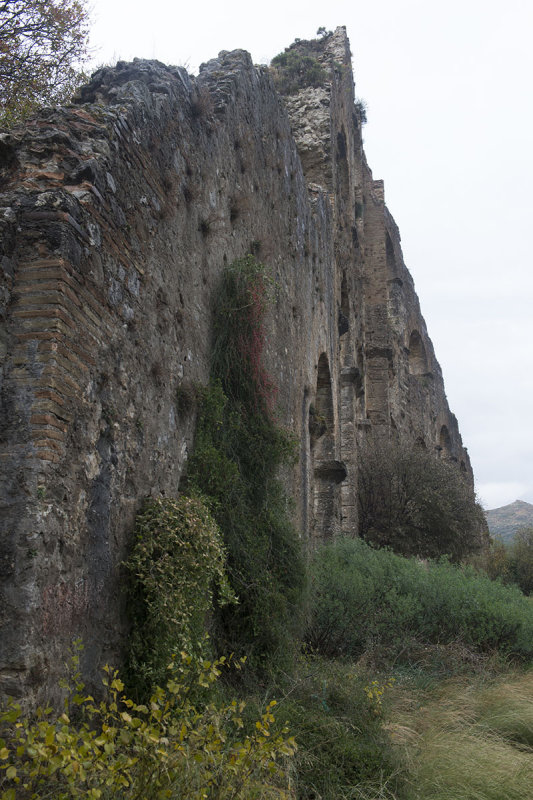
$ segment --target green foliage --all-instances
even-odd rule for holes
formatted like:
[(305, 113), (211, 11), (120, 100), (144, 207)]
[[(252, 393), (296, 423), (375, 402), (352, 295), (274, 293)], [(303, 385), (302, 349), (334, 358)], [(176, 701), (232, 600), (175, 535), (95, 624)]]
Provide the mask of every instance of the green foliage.
[(367, 111), (367, 105), (364, 99), (356, 98), (354, 104), (357, 115), (361, 126), (366, 124), (368, 120)]
[(443, 561), (425, 564), (398, 556), (387, 550), (375, 550), (360, 540), (341, 539), (320, 549), (315, 555), (312, 565), (312, 593), (313, 605), (307, 639), (317, 651), (329, 656), (344, 655), (358, 657), (369, 651), (385, 652), (388, 658), (409, 660), (411, 651), (416, 651), (420, 644), (441, 645), (458, 641), (480, 653), (495, 650), (527, 659), (533, 657), (533, 605), (516, 587), (506, 587), (467, 567), (461, 568)]
[(213, 605), (213, 594), (216, 589), (220, 606), (235, 601), (227, 580), (225, 569), (226, 554), (219, 529), (203, 500), (198, 496), (181, 495), (178, 499), (157, 498), (148, 500), (137, 518), (134, 543), (130, 557), (126, 565), (130, 576), (129, 609), (132, 621), (130, 637), (129, 682), (136, 686), (141, 696), (146, 696), (155, 684), (162, 685), (172, 653), (183, 650), (196, 655), (202, 653), (205, 643), (206, 618)]
[(226, 659), (199, 662), (184, 654), (169, 666), (166, 688), (155, 688), (148, 704), (137, 704), (123, 694), (124, 685), (117, 672), (105, 666), (106, 698), (98, 703), (85, 694), (79, 671), (79, 655), (76, 649), (63, 713), (59, 715), (50, 708), (38, 708), (34, 718), (24, 716), (19, 705), (12, 702), (0, 715), (0, 800), (11, 800), (87, 798), (91, 800), (118, 798), (137, 800), (171, 798), (193, 800), (239, 800), (289, 798), (286, 763), (295, 753), (295, 744), (287, 730), (275, 725), (273, 701), (259, 714), (250, 730), (245, 730), (243, 718), (244, 704), (233, 701), (227, 705), (211, 702), (200, 708), (191, 700), (197, 687), (210, 690), (226, 665)]
[(393, 441), (383, 442), (371, 439), (361, 453), (358, 492), (360, 535), (367, 541), (380, 547), (389, 546), (396, 552), (406, 556), (415, 555), (426, 558), (435, 558), (446, 553), (453, 561), (459, 561), (467, 554), (481, 548), (486, 525), (482, 510), (476, 502), (474, 493), (455, 463), (435, 458), (431, 453), (407, 443)]
[(398, 764), (388, 735), (383, 726), (383, 704), (377, 706), (366, 679), (350, 665), (313, 657), (303, 661), (287, 693), (287, 697), (280, 702), (280, 708), (298, 744), (298, 750), (293, 763), (294, 775), (293, 782), (297, 799), (339, 800), (343, 798), (388, 797), (386, 787), (394, 788), (398, 781)]
[(473, 566), (487, 573), (493, 579), (499, 579), (505, 584), (513, 583), (517, 585), (525, 595), (533, 595), (533, 528), (524, 527), (518, 530), (511, 542), (507, 544), (499, 538), (491, 539), (480, 555), (472, 559)]
[(274, 294), (274, 285), (264, 266), (249, 254), (225, 268), (215, 299), (213, 329), (212, 377), (221, 381), (225, 393), (231, 402), (243, 405), (248, 412), (271, 415), (275, 399), (276, 389), (262, 363), (262, 355), (265, 342), (264, 318)]
[(80, 65), (87, 60), (88, 13), (83, 0), (4, 0), (0, 5), (0, 124), (9, 127), (26, 116), (39, 106), (67, 101), (84, 78), (80, 71)]
[(293, 94), (304, 88), (321, 86), (327, 79), (326, 71), (317, 58), (305, 52), (299, 46), (289, 48), (273, 58), (270, 67), (276, 89), (283, 94)]
[(201, 492), (210, 502), (213, 514), (223, 534), (228, 556), (228, 572), (231, 584), (239, 599), (239, 605), (217, 610), (215, 634), (220, 650), (246, 654), (253, 667), (276, 663), (281, 666), (293, 650), (300, 631), (302, 597), (305, 583), (304, 562), (297, 534), (290, 520), (288, 500), (278, 476), (279, 469), (292, 463), (294, 444), (289, 435), (274, 422), (272, 407), (274, 388), (262, 364), (264, 337), (263, 321), (271, 290), (263, 267), (249, 256), (236, 262), (224, 272), (215, 307), (212, 381), (201, 395), (194, 451), (188, 466), (188, 485)]
[(503, 541), (489, 537), (489, 538), (481, 552), (468, 559), (473, 566), (485, 572), (493, 580), (499, 579), (505, 583), (509, 583), (509, 565), (507, 549)]
[(509, 547), (509, 555), (508, 555), (510, 579), (517, 584), (524, 593), (528, 595), (533, 595), (533, 528), (522, 528), (516, 534)]

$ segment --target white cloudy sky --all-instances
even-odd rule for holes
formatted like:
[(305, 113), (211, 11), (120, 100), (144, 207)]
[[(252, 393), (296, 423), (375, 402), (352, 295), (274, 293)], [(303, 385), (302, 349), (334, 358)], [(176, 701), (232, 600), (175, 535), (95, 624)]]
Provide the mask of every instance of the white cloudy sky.
[(92, 0), (95, 63), (139, 56), (187, 66), (191, 72), (222, 49), (246, 48), (257, 63), (266, 63), (296, 38), (313, 38), (318, 27), (347, 26), (353, 52), (357, 94), (367, 102), (369, 122), (365, 130), (365, 150), (375, 178), (384, 178), (387, 203), (401, 230), (405, 260), (414, 277), (431, 338), (443, 370), (448, 397), (471, 457), (480, 498), (487, 509), (520, 499), (533, 503), (533, 428), (530, 411), (533, 394), (533, 244), (530, 240), (533, 214), (533, 3), (529, 0), (450, 0), (443, 3), (428, 0), (342, 0), (269, 3), (157, 0)]

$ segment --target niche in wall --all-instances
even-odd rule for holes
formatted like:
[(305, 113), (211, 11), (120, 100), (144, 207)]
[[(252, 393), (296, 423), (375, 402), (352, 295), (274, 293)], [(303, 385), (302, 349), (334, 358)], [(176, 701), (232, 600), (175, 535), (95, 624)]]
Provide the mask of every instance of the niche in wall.
[(409, 351), (409, 374), (417, 376), (423, 375), (428, 373), (428, 368), (426, 352), (422, 339), (418, 331), (414, 330), (410, 336), (408, 349)]

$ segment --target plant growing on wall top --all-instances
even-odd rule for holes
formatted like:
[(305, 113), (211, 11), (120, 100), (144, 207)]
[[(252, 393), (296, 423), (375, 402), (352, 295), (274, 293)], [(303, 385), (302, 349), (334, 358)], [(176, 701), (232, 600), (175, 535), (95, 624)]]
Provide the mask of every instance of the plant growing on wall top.
[(297, 48), (289, 48), (272, 59), (270, 68), (276, 89), (283, 94), (293, 94), (306, 87), (317, 87), (323, 84), (327, 78), (327, 72), (316, 57), (304, 52), (299, 45)]

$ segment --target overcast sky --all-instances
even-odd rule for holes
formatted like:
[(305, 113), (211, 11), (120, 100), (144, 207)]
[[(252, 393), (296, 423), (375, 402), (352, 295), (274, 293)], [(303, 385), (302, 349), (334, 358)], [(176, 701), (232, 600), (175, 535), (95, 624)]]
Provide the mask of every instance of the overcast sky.
[(472, 460), (478, 494), (486, 509), (521, 499), (533, 503), (533, 426), (530, 419), (533, 394), (533, 224), (533, 3), (529, 0), (448, 0), (444, 4), (422, 0), (314, 1), (302, 3), (198, 2), (181, 3), (167, 0), (92, 0), (95, 64), (142, 56), (188, 67), (191, 73), (221, 50), (248, 49), (256, 63), (266, 63), (296, 38), (314, 38), (318, 27), (346, 25), (352, 48), (357, 95), (367, 102), (369, 121), (365, 129), (365, 150), (375, 178), (384, 178), (387, 205), (400, 227), (405, 260), (413, 276), (428, 327), (443, 373), (449, 402)]

